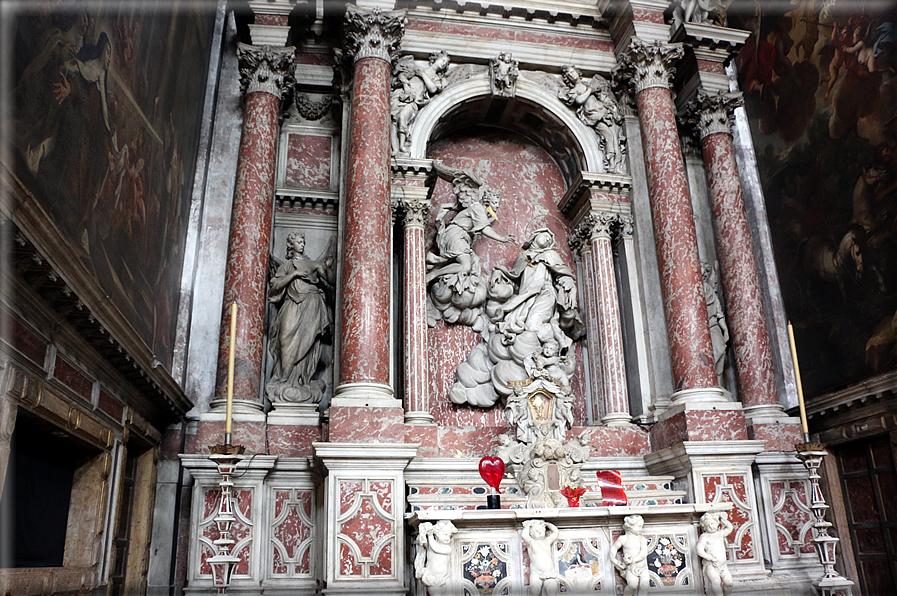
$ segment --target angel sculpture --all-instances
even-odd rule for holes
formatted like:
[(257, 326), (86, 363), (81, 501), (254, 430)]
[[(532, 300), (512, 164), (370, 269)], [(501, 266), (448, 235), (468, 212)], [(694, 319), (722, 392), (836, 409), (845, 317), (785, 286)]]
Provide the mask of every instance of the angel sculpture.
[(335, 283), (334, 273), (335, 237), (330, 243), (318, 261), (305, 256), (306, 238), (301, 232), (291, 232), (287, 238), (286, 262), (281, 262), (272, 255), (272, 264), (275, 271), (271, 278), (267, 301), (280, 305), (269, 330), (269, 348), (273, 361), (273, 370), (265, 391), (272, 403), (319, 403), (327, 383), (316, 377), (321, 363), (325, 341), (329, 338), (332, 319), (325, 297), (325, 287)]
[(677, 0), (674, 4), (671, 22), (671, 31), (675, 32), (684, 22), (714, 25), (722, 27), (727, 27), (727, 10), (734, 0)]
[(607, 80), (597, 74), (587, 81), (583, 80), (580, 69), (572, 65), (564, 65), (562, 69), (562, 77), (567, 88), (559, 90), (558, 98), (575, 111), (579, 119), (588, 126), (594, 129), (599, 138), (600, 146), (604, 153), (605, 172), (625, 174), (625, 141), (622, 134), (623, 117)]
[[(480, 318), (480, 307), (486, 299), (486, 288), (480, 278), (480, 262), (472, 247), (473, 241), (480, 235), (505, 243), (516, 241), (513, 234), (503, 235), (495, 231), (491, 226), (497, 219), (496, 211), (500, 201), (499, 191), (488, 187), (472, 173), (446, 166), (438, 160), (433, 163), (439, 176), (452, 182), (456, 201), (440, 205), (436, 220), (436, 252), (428, 252), (426, 282), (429, 287), (428, 321), (432, 327), (440, 317), (450, 323), (457, 323), (474, 326)], [(453, 211), (455, 215), (447, 224), (446, 216)]]
[(414, 561), (415, 576), (426, 586), (429, 596), (443, 596), (449, 594), (451, 587), (450, 560), (452, 551), (451, 538), (458, 531), (450, 520), (440, 520), (434, 524), (426, 521), (420, 524), (417, 540), (418, 551)]
[(395, 154), (407, 153), (410, 145), (410, 129), (420, 109), (429, 103), (431, 97), (441, 91), (445, 85), (444, 78), (451, 60), (445, 51), (430, 54), (429, 63), (426, 67), (417, 67), (412, 56), (404, 56), (397, 61), (392, 85), (391, 102), (391, 114), (393, 122), (392, 135), (392, 149)]

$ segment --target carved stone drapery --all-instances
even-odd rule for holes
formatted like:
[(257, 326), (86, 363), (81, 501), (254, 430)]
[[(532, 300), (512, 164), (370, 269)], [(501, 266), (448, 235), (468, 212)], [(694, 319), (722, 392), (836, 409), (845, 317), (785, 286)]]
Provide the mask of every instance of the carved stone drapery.
[(289, 47), (253, 46), (247, 44), (239, 43), (237, 50), (241, 81), (241, 92), (246, 95), (256, 92), (268, 93), (282, 100), (294, 85), (294, 60), (295, 48)]
[(653, 87), (671, 88), (672, 83), (675, 72), (674, 64), (680, 60), (684, 54), (683, 44), (665, 44), (659, 41), (649, 44), (633, 38), (627, 51), (620, 56), (619, 61), (612, 74), (622, 88), (629, 87), (631, 95), (637, 95), (644, 90)]
[(359, 8), (353, 5), (348, 5), (345, 20), (345, 32), (346, 50), (351, 59), (356, 62), (365, 58), (378, 58), (387, 62), (391, 62), (397, 57), (404, 32), (404, 27), (407, 21), (407, 10), (398, 10), (385, 12), (378, 8), (370, 10)]

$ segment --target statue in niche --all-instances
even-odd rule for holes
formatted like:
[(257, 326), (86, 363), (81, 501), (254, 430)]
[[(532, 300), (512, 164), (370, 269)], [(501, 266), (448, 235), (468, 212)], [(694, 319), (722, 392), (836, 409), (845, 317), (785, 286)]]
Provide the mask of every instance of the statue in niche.
[(673, 6), (671, 25), (671, 34), (680, 28), (683, 22), (713, 25), (721, 27), (727, 27), (727, 10), (734, 0), (677, 0)]
[(709, 596), (729, 596), (733, 588), (733, 579), (727, 565), (726, 541), (727, 537), (734, 529), (726, 512), (706, 512), (700, 519), (702, 533), (696, 544), (696, 552), (701, 558), (705, 592)]
[(516, 81), (519, 75), (518, 62), (512, 58), (511, 52), (501, 52), (496, 58), (490, 59), (490, 75), (491, 91), (493, 95), (503, 97), (514, 97), (516, 90)]
[(415, 577), (419, 579), (426, 585), (429, 596), (447, 596), (450, 591), (450, 559), (452, 551), (451, 538), (458, 531), (449, 520), (440, 520), (435, 525), (429, 522), (420, 523), (417, 541), (418, 550), (414, 562)]
[[(626, 582), (623, 594), (625, 596), (647, 596), (650, 584), (647, 562), (648, 550), (648, 541), (641, 533), (644, 523), (643, 518), (639, 515), (625, 516), (623, 526), (625, 533), (616, 540), (611, 547), (610, 556), (611, 561), (618, 570)], [(617, 553), (622, 549), (622, 561), (617, 558)]]
[(527, 548), (530, 563), (529, 568), (530, 581), (528, 591), (529, 596), (553, 596), (559, 593), (558, 570), (554, 555), (554, 543), (560, 532), (555, 525), (540, 519), (524, 520), (521, 538)]
[(701, 262), (704, 292), (715, 365), (716, 376), (718, 384), (722, 385), (724, 377), (726, 355), (728, 342), (730, 337), (722, 302), (718, 262), (712, 267), (705, 262)]
[(618, 104), (611, 90), (609, 81), (597, 74), (587, 81), (583, 80), (580, 69), (572, 65), (564, 65), (562, 69), (562, 79), (567, 88), (558, 90), (558, 98), (575, 111), (579, 119), (597, 132), (600, 147), (604, 153), (604, 166), (607, 173), (626, 174), (625, 151), (625, 141), (622, 132), (623, 117)]
[[(482, 330), (481, 314), (487, 291), (481, 280), (480, 261), (472, 247), (474, 240), (480, 235), (504, 243), (515, 242), (514, 234), (502, 235), (493, 229), (492, 225), (497, 219), (496, 211), (500, 201), (500, 193), (486, 185), (471, 173), (447, 166), (436, 160), (433, 165), (439, 176), (452, 182), (456, 201), (440, 205), (436, 220), (435, 252), (428, 253), (426, 258), (428, 294), (428, 324), (433, 327), (437, 320), (472, 326), (476, 332)], [(450, 221), (446, 221), (449, 212), (456, 213)]]
[(433, 96), (440, 92), (445, 86), (445, 78), (450, 62), (448, 54), (444, 51), (431, 53), (428, 66), (421, 67), (416, 64), (412, 56), (404, 56), (396, 62), (392, 84), (391, 100), (392, 134), (392, 149), (394, 154), (407, 154), (411, 143), (410, 129), (420, 109), (427, 105)]
[(292, 232), (287, 237), (286, 262), (281, 262), (272, 255), (272, 264), (276, 267), (269, 284), (268, 301), (279, 306), (269, 330), (269, 348), (273, 361), (272, 373), (265, 392), (272, 404), (291, 403), (319, 403), (327, 383), (316, 376), (321, 365), (324, 344), (331, 339), (332, 317), (325, 299), (325, 288), (334, 284), (335, 238), (331, 240), (320, 260), (312, 260), (305, 255), (306, 238), (302, 232)]
[(511, 268), (496, 266), (491, 277), (485, 309), (488, 321), (482, 332), (484, 342), (473, 348), (466, 361), (460, 364), (456, 372), (456, 381), (450, 390), (450, 399), (455, 403), (489, 407), (500, 399), (505, 400), (514, 392), (513, 386), (523, 381), (531, 381), (530, 373), (536, 370), (536, 355), (546, 353), (546, 344), (553, 342), (558, 347), (550, 346), (547, 352), (558, 358), (556, 375), (565, 370), (568, 377), (575, 367), (572, 343), (584, 335), (584, 327), (578, 311), (576, 284), (572, 269), (564, 264), (556, 248), (556, 238), (549, 229), (543, 228), (535, 231), (523, 245), (521, 252)]

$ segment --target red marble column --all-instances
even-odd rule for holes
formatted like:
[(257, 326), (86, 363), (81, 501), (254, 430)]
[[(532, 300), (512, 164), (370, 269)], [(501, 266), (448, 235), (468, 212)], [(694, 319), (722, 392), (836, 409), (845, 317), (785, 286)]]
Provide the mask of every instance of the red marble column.
[(777, 399), (772, 355), (763, 307), (758, 273), (754, 259), (750, 230), (744, 204), (743, 193), (738, 173), (731, 130), (734, 109), (741, 103), (739, 95), (720, 93), (713, 95), (700, 93), (691, 106), (694, 121), (700, 134), (703, 157), (714, 221), (717, 251), (721, 265), (721, 275), (726, 298), (728, 320), (739, 378), (741, 400), (749, 417), (752, 410), (773, 410), (782, 416), (782, 408)]
[[(601, 423), (608, 425), (620, 425), (632, 423), (629, 408), (619, 302), (613, 259), (612, 238), (620, 228), (622, 218), (618, 213), (594, 212), (588, 215), (581, 226), (580, 235), (587, 236), (589, 249), (583, 253), (584, 268), (588, 279), (585, 287), (589, 309), (588, 338), (592, 338), (589, 348), (590, 374), (593, 386), (600, 383), (600, 392), (595, 395), (601, 399)], [(608, 198), (598, 196), (599, 200)]]
[(721, 391), (716, 386), (714, 362), (692, 211), (670, 87), (674, 70), (671, 65), (682, 56), (681, 46), (656, 43), (649, 45), (633, 40), (628, 53), (623, 55), (615, 73), (616, 79), (630, 85), (636, 97), (645, 161), (657, 256), (661, 275), (662, 288), (675, 389), (674, 401), (703, 401), (721, 399)]
[(231, 303), (236, 302), (238, 306), (235, 349), (234, 396), (236, 412), (242, 406), (261, 411), (260, 393), (269, 245), (272, 226), (274, 181), (278, 118), (282, 93), (291, 85), (294, 48), (258, 47), (240, 44), (238, 54), (241, 63), (242, 87), (245, 97), (244, 119), (238, 159), (225, 282), (223, 313), (221, 326), (216, 387), (216, 402), (226, 395)]
[[(426, 249), (425, 244), (425, 224), (429, 215), (430, 203), (426, 196), (428, 188), (414, 188), (425, 196), (402, 200), (401, 207), (404, 223), (404, 302), (405, 410), (405, 423), (413, 425), (432, 424), (434, 420), (428, 401), (429, 380), (427, 362), (427, 328), (425, 266)], [(413, 189), (406, 187), (406, 194)]]
[(339, 381), (334, 404), (346, 405), (345, 399), (394, 399), (390, 385), (390, 286), (391, 264), (390, 143), (390, 89), (391, 59), (398, 50), (405, 19), (404, 12), (363, 11), (349, 5), (346, 17), (347, 50), (350, 57), (354, 60), (343, 252), (341, 320), (341, 356)]

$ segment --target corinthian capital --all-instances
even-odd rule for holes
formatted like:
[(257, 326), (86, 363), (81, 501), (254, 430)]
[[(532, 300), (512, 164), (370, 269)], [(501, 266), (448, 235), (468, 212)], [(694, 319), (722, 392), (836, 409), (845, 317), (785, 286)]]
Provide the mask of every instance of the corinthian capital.
[(629, 88), (632, 94), (636, 95), (643, 90), (652, 87), (659, 87), (670, 88), (675, 72), (674, 64), (684, 55), (682, 44), (665, 44), (659, 41), (649, 44), (636, 39), (632, 39), (628, 50), (620, 56), (620, 61), (613, 70), (613, 77), (621, 86)]
[(346, 50), (350, 58), (356, 61), (366, 58), (375, 57), (390, 62), (397, 57), (404, 32), (407, 10), (401, 10), (384, 12), (377, 8), (370, 10), (362, 9), (350, 4), (347, 8), (345, 22)]
[(592, 240), (604, 239), (609, 240), (621, 231), (621, 226), (625, 224), (621, 215), (616, 213), (593, 211), (583, 219), (579, 225), (575, 228), (569, 238), (568, 243), (572, 252), (577, 253), (588, 249)]
[(715, 94), (708, 94), (700, 90), (696, 97), (688, 104), (686, 121), (697, 129), (701, 139), (712, 134), (721, 132), (731, 134), (731, 129), (734, 122), (734, 110), (742, 105), (743, 101), (740, 93), (729, 93), (719, 92)]
[(282, 99), (284, 94), (292, 89), (294, 81), (294, 47), (255, 46), (239, 43), (237, 50), (241, 80), (241, 90), (244, 95), (255, 92), (265, 92)]

